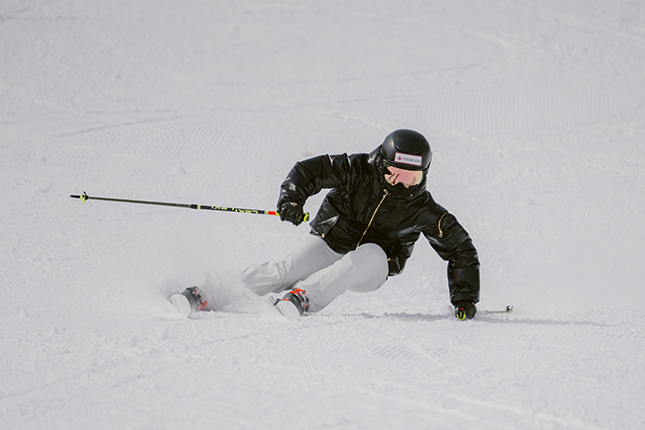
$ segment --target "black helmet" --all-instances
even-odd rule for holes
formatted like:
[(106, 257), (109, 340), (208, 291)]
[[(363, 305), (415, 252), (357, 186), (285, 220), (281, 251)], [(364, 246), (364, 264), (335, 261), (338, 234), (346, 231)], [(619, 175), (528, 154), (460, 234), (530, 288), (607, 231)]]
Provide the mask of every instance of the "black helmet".
[(432, 152), (429, 143), (423, 135), (413, 130), (401, 129), (389, 134), (381, 145), (380, 152), (385, 164), (407, 170), (423, 171), (427, 171), (431, 163), (432, 157)]

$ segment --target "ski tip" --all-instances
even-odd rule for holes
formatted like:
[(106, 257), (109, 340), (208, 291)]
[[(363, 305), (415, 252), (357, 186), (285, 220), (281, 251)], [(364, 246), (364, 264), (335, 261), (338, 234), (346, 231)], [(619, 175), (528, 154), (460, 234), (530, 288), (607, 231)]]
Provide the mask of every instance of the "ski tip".
[(188, 300), (183, 294), (175, 293), (169, 297), (169, 301), (174, 304), (177, 309), (179, 313), (182, 317), (187, 318), (191, 315), (192, 311), (191, 306)]
[(513, 306), (509, 305), (503, 310), (483, 310), (482, 312), (485, 314), (505, 314), (512, 313), (514, 309)]

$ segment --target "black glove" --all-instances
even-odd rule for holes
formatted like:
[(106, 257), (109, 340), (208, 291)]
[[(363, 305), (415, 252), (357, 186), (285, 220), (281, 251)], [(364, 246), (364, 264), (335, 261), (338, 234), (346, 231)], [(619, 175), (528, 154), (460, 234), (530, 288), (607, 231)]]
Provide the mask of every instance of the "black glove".
[(283, 222), (288, 221), (292, 223), (297, 226), (301, 224), (304, 219), (304, 213), (302, 205), (292, 202), (284, 202), (280, 207), (280, 217)]
[(454, 304), (455, 308), (455, 315), (459, 320), (463, 320), (470, 319), (474, 318), (477, 311), (477, 309), (474, 303), (470, 301), (461, 301)]

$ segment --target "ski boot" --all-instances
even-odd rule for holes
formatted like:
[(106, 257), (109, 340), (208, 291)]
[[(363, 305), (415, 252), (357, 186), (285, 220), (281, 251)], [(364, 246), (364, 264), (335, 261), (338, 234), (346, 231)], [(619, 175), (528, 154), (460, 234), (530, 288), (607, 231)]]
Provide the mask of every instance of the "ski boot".
[(169, 299), (172, 303), (176, 305), (180, 312), (185, 317), (189, 317), (193, 312), (202, 311), (207, 307), (208, 303), (202, 290), (194, 286), (186, 289), (183, 293), (174, 293)]
[(294, 321), (298, 320), (303, 313), (308, 311), (309, 307), (309, 300), (306, 295), (306, 291), (299, 288), (295, 288), (289, 292), (280, 300), (276, 301), (275, 305), (282, 315), (291, 320)]

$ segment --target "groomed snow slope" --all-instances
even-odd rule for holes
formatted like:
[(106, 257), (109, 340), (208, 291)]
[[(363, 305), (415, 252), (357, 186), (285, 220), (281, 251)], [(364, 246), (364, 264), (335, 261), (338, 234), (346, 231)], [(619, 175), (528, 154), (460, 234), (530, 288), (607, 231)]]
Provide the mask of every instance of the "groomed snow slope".
[[(186, 0), (25, 1), (5, 0), (0, 5), (0, 329), (0, 429), (156, 428), (286, 429), (461, 428), (486, 429), (608, 429), (645, 427), (645, 319), (641, 311), (645, 298), (645, 148), (645, 5), (641, 0), (499, 1), (283, 1), (275, 2)], [(297, 160), (324, 153), (368, 152), (395, 128), (414, 128), (429, 137), (435, 154), (428, 184), (437, 201), (455, 213), (474, 239), (482, 260), (482, 298), (476, 320), (461, 323), (450, 314), (444, 264), (422, 239), (404, 273), (370, 295), (346, 294), (320, 313), (291, 324), (240, 285), (235, 274), (244, 267), (286, 254), (307, 232), (271, 217), (69, 199), (73, 194), (273, 209), (282, 179)], [(213, 295), (216, 310), (179, 320), (165, 296), (195, 283)], [(509, 315), (484, 314), (511, 304), (517, 311)], [(306, 207), (314, 213), (322, 197), (315, 196)]]

